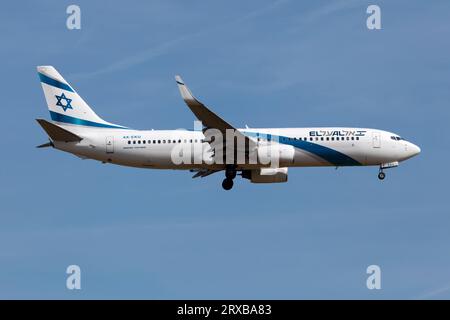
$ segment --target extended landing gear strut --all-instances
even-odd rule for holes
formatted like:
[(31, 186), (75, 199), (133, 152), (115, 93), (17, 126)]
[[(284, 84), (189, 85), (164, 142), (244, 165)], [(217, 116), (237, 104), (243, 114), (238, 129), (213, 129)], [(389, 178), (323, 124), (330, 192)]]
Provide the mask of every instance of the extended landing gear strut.
[(387, 169), (396, 167), (400, 164), (397, 161), (393, 162), (380, 164), (379, 170), (378, 177), (380, 180), (384, 180), (386, 176), (384, 172), (384, 169)]
[(236, 176), (236, 167), (233, 165), (227, 165), (226, 169), (225, 170), (225, 177), (227, 177), (223, 180), (222, 185), (223, 189), (228, 190), (232, 189), (234, 182), (233, 184), (233, 180)]

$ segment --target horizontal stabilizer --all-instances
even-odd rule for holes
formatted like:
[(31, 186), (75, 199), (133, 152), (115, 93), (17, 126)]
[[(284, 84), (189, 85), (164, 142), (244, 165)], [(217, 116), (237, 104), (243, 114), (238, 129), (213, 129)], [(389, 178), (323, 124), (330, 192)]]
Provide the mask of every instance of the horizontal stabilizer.
[(51, 141), (46, 143), (45, 143), (38, 146), (35, 148), (43, 148), (50, 147), (54, 147), (53, 143)]
[(75, 134), (61, 127), (46, 120), (42, 119), (36, 119), (36, 120), (46, 132), (51, 139), (55, 141), (72, 142), (78, 142), (82, 140), (82, 138)]

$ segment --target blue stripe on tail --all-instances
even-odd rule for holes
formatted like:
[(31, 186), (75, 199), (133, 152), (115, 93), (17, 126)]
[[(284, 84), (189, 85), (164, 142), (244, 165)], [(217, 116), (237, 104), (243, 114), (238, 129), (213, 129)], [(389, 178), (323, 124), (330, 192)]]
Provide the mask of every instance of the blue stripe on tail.
[(100, 123), (81, 119), (74, 117), (69, 116), (62, 114), (56, 112), (50, 111), (50, 113), (52, 120), (59, 122), (78, 125), (88, 126), (92, 127), (105, 128), (126, 129), (128, 129), (126, 127), (114, 125)]
[(67, 91), (74, 92), (74, 91), (70, 86), (55, 79), (49, 77), (39, 72), (38, 73), (39, 77), (41, 82), (42, 82), (48, 85), (62, 89)]

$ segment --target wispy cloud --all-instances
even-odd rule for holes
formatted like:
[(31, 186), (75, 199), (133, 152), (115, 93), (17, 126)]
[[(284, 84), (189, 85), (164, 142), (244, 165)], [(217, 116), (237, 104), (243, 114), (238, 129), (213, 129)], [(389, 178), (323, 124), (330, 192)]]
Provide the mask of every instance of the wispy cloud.
[(316, 10), (309, 11), (302, 20), (305, 22), (311, 22), (324, 17), (335, 13), (342, 10), (352, 8), (356, 6), (361, 6), (361, 0), (343, 0), (341, 1), (336, 1), (332, 2), (327, 5), (318, 7)]
[(424, 293), (415, 298), (418, 300), (429, 299), (438, 297), (443, 294), (446, 293), (450, 292), (450, 284), (448, 284), (444, 286), (443, 287), (431, 290)]
[(79, 73), (71, 75), (72, 79), (89, 78), (103, 74), (117, 72), (149, 61), (157, 57), (168, 53), (170, 49), (174, 48), (183, 43), (194, 38), (206, 35), (211, 33), (216, 32), (229, 26), (241, 23), (258, 17), (268, 13), (278, 7), (289, 2), (291, 0), (278, 0), (266, 6), (250, 12), (235, 19), (233, 19), (220, 25), (215, 25), (212, 27), (206, 28), (206, 27), (199, 31), (181, 36), (159, 44), (117, 61), (107, 66), (92, 72), (83, 73)]

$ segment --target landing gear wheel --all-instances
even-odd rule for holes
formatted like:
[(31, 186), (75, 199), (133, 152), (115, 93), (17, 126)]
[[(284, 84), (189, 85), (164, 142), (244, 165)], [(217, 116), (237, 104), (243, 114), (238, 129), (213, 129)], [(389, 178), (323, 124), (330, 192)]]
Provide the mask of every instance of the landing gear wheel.
[(383, 172), (379, 172), (378, 177), (381, 181), (382, 180), (385, 178), (385, 173)]
[(223, 189), (228, 190), (232, 189), (233, 185), (233, 180), (228, 178), (227, 178), (223, 180), (222, 185)]

